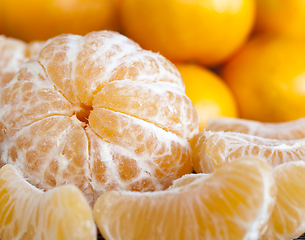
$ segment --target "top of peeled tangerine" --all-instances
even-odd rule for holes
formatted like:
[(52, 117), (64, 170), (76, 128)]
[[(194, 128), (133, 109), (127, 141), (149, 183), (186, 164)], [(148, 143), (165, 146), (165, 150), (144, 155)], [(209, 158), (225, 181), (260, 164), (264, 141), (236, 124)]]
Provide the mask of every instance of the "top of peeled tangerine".
[(183, 81), (179, 72), (173, 64), (161, 55), (141, 49), (135, 42), (116, 32), (102, 31), (90, 33), (84, 36), (72, 35), (61, 35), (47, 41), (36, 57), (24, 64), (14, 78), (3, 90), (0, 97), (0, 136), (6, 140), (2, 146), (2, 162), (15, 164), (31, 184), (46, 189), (66, 183), (76, 183), (88, 195), (93, 192), (98, 194), (108, 189), (118, 188), (127, 189), (152, 189), (167, 186), (175, 179), (192, 171), (191, 162), (191, 149), (188, 142), (198, 131), (198, 116), (194, 107), (190, 100), (185, 94)]
[[(29, 63), (26, 69), (43, 78), (49, 78), (59, 91), (73, 106), (74, 111), (83, 119), (87, 118), (93, 107), (116, 108), (112, 110), (121, 112), (148, 121), (164, 129), (184, 138), (191, 139), (198, 131), (198, 116), (190, 101), (185, 94), (184, 84), (179, 72), (173, 64), (161, 55), (143, 49), (136, 43), (121, 34), (110, 31), (102, 31), (98, 32), (92, 32), (84, 36), (74, 35), (61, 35), (48, 40), (38, 55), (37, 63)], [(36, 78), (31, 80), (40, 80)]]

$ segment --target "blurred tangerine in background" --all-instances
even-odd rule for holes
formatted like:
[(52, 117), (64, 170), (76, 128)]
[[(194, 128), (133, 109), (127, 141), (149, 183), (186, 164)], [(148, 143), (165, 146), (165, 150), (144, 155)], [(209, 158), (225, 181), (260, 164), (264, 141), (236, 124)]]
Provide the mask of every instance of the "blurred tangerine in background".
[(305, 42), (294, 40), (284, 37), (275, 37), (267, 35), (259, 35), (254, 38), (244, 46), (242, 50), (230, 61), (224, 67), (221, 75), (227, 83), (235, 95), (238, 103), (241, 118), (249, 119), (266, 122), (281, 122), (293, 120), (305, 116), (305, 108), (304, 110), (305, 98)]
[(255, 27), (255, 31), (259, 33), (265, 32), (277, 34), (284, 35), (292, 37), (301, 38), (305, 40), (305, 0), (256, 0), (257, 4), (257, 15)]
[(237, 103), (233, 94), (231, 90), (221, 78), (213, 72), (208, 69), (201, 66), (197, 64), (175, 64), (181, 74), (185, 84), (185, 88), (186, 94), (190, 99), (193, 103), (198, 114), (199, 118), (199, 129), (200, 131), (204, 130), (209, 117), (220, 117), (224, 116), (229, 117), (238, 117)]
[(35, 0), (30, 0), (26, 1), (20, 0), (0, 0), (0, 4), (2, 13), (3, 33), (8, 36), (20, 39), (25, 41), (40, 40), (45, 40), (63, 33), (68, 33), (84, 35), (89, 32), (97, 30), (118, 30), (118, 21), (117, 2), (112, 0)]
[(190, 1), (172, 0), (125, 0), (121, 2), (121, 21), (123, 34), (139, 43), (142, 47), (160, 53), (173, 62), (195, 60), (206, 66), (214, 66), (222, 63), (244, 44), (252, 30), (255, 18), (255, 0), (233, 0), (229, 1), (209, 0), (194, 0)]

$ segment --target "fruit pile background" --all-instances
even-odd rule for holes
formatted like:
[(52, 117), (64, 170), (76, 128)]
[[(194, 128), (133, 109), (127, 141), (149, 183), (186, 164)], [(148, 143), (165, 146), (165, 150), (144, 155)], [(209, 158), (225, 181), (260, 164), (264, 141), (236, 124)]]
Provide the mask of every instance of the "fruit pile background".
[[(209, 140), (211, 145), (223, 146), (226, 140), (231, 151), (234, 144), (239, 146), (234, 135), (223, 133), (218, 136), (202, 131), (216, 129), (218, 123), (214, 121), (215, 126), (208, 125), (211, 121), (224, 117), (251, 120), (269, 124), (283, 123), (305, 118), (305, 2), (301, 0), (196, 0), (189, 1), (175, 0), (31, 0), (0, 0), (0, 35), (14, 39), (27, 54), (20, 62), (34, 56), (38, 50), (46, 41), (61, 34), (77, 34), (83, 36), (94, 31), (108, 30), (118, 32), (139, 44), (143, 49), (161, 54), (177, 67), (185, 85), (185, 94), (191, 101), (199, 117), (199, 131), (205, 140), (195, 139), (193, 143), (201, 146), (191, 146), (198, 152), (194, 167), (197, 172), (211, 172), (218, 168), (206, 170), (209, 166), (202, 162), (202, 151), (220, 159), (227, 154), (231, 157), (239, 154), (241, 147), (233, 153), (223, 152), (209, 148), (202, 150)], [(291, 158), (302, 155), (295, 146), (303, 146), (303, 141), (296, 141), (292, 143), (283, 142), (292, 152), (287, 153)], [(0, 70), (0, 75), (4, 76), (0, 86), (3, 87), (10, 81), (14, 74)], [(262, 140), (254, 138), (249, 140), (246, 136), (241, 142), (252, 141), (256, 144)], [(91, 109), (89, 108), (79, 114), (84, 114), (84, 121)], [(283, 145), (272, 142), (268, 146), (280, 147)], [(0, 38), (0, 52), (6, 48), (1, 49), (2, 38)], [(109, 184), (109, 190), (117, 189)], [(295, 125), (302, 126), (302, 120)], [(285, 154), (286, 147), (279, 155)], [(305, 234), (298, 238), (305, 239)], [(265, 125), (257, 128), (262, 130)], [(103, 239), (99, 233), (98, 239)], [(296, 134), (303, 134), (297, 130)], [(130, 160), (132, 168), (134, 163)], [(121, 171), (133, 171), (124, 169)]]
[(304, 27), (305, 17), (305, 11), (304, 2), (300, 0), (283, 0), (279, 1), (267, 0), (241, 0), (219, 1), (198, 0), (189, 2), (173, 0), (162, 1), (118, 0), (91, 0), (87, 1), (73, 0), (58, 1), (54, 0), (41, 1), (31, 0), (26, 2), (19, 0), (2, 0), (0, 10), (0, 33), (28, 42), (39, 40), (45, 40), (63, 33), (70, 33), (83, 35), (89, 32), (107, 29), (118, 31), (137, 42), (145, 49), (160, 53), (177, 65), (185, 81), (187, 94), (193, 102), (200, 117), (200, 130), (203, 130), (208, 118), (223, 116), (244, 118), (267, 122), (275, 122), (288, 121), (305, 116), (303, 105), (305, 101), (304, 62), (305, 49), (304, 45), (305, 33)]

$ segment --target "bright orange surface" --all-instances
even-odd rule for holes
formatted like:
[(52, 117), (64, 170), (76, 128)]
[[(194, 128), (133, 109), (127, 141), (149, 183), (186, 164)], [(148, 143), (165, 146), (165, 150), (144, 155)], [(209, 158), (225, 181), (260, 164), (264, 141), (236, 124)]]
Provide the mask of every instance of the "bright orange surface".
[(46, 40), (57, 35), (65, 33), (79, 34), (83, 35), (95, 30), (95, 31), (108, 29), (109, 30), (115, 30), (118, 28), (117, 9), (116, 3), (112, 0), (64, 0), (66, 1), (58, 0), (30, 0), (26, 1), (20, 0), (2, 0), (3, 4), (3, 21), (5, 34), (9, 36), (21, 39), (25, 41), (38, 40)]
[(176, 64), (178, 69), (181, 74), (185, 84), (186, 90), (186, 94), (190, 99), (193, 103), (199, 116), (199, 131), (202, 131), (205, 127), (207, 123), (209, 118), (213, 117), (215, 118), (224, 116), (231, 117), (238, 117), (237, 103), (233, 94), (229, 88), (223, 80), (211, 71), (199, 65), (193, 64)]
[(123, 33), (137, 42), (144, 48), (159, 52), (173, 62), (193, 60), (198, 61), (204, 65), (216, 65), (223, 62), (245, 42), (252, 29), (254, 23), (255, 13), (255, 0), (233, 0), (229, 1), (207, 0), (194, 0), (190, 1), (168, 0), (126, 0), (121, 2), (121, 21)]
[(305, 103), (305, 42), (284, 38), (276, 38), (263, 35), (255, 38), (246, 45), (224, 68), (222, 72), (222, 76), (232, 90), (236, 98), (239, 107), (240, 117), (255, 120), (267, 122), (283, 122), (297, 119), (305, 116), (305, 110), (303, 107)]

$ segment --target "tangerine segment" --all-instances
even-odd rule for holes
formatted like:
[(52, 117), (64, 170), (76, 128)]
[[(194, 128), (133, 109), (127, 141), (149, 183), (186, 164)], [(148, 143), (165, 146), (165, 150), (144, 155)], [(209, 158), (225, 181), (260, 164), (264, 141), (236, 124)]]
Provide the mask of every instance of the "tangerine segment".
[(24, 179), (12, 165), (8, 164), (1, 168), (0, 173), (0, 236), (2, 240), (13, 239), (35, 240), (46, 239), (56, 239), (60, 240), (69, 239), (76, 239), (81, 240), (96, 239), (96, 229), (92, 214), (92, 211), (79, 189), (72, 185), (67, 185), (55, 188), (45, 193), (39, 190), (28, 183)]
[[(296, 161), (294, 162), (288, 162), (275, 167), (273, 173), (278, 191), (277, 192), (277, 196), (274, 208), (272, 214), (269, 219), (267, 230), (260, 239), (265, 240), (295, 239), (296, 238), (305, 232), (305, 209), (304, 205), (305, 193), (304, 179), (305, 173), (305, 162), (301, 161)], [(174, 181), (172, 187), (181, 187), (189, 184), (198, 179), (206, 179), (210, 174), (198, 173), (200, 174), (188, 174)]]
[(219, 132), (203, 131), (194, 138), (192, 149), (193, 147), (193, 160), (194, 168), (197, 173), (209, 173), (220, 167), (226, 163), (234, 160), (242, 156), (246, 156), (250, 155), (257, 156), (264, 158), (273, 166), (276, 166), (286, 162), (302, 160), (303, 162), (305, 159), (305, 139), (291, 140), (279, 140), (263, 138), (246, 134), (231, 132)]
[(25, 62), (36, 55), (44, 43), (45, 42), (41, 42), (35, 41), (28, 44), (20, 40), (3, 36), (5, 35), (0, 35), (0, 89), (4, 87), (7, 83), (11, 81), (20, 68), (21, 64)]
[[(184, 174), (191, 172), (192, 167), (190, 147), (188, 142), (173, 133), (164, 131), (153, 124), (144, 121), (125, 114), (101, 108), (94, 108), (89, 117), (89, 124), (91, 128), (100, 138), (114, 146), (123, 154), (126, 154), (137, 161), (139, 166), (154, 175), (159, 175), (159, 178), (165, 180), (167, 187), (175, 177), (180, 177)], [(152, 171), (157, 167), (164, 173), (162, 174)]]
[(6, 121), (2, 121), (7, 129), (6, 131), (6, 135), (11, 136), (17, 131), (21, 130), (25, 126), (26, 126), (45, 117), (53, 115), (64, 115), (71, 116), (75, 110), (71, 103), (64, 98), (61, 93), (56, 90), (53, 84), (50, 83), (44, 69), (37, 61), (34, 60), (27, 63), (25, 63), (15, 77), (3, 90), (0, 97), (1, 113), (2, 117)]
[(291, 140), (305, 138), (305, 118), (301, 118), (299, 119), (286, 122), (276, 123), (265, 123), (257, 121), (235, 118), (223, 117), (221, 118), (210, 119), (205, 129), (207, 131), (209, 130), (214, 131), (237, 132), (268, 138), (283, 140)]
[(266, 161), (256, 158), (247, 157), (233, 162), (219, 169), (206, 178), (197, 180), (188, 185), (159, 192), (141, 193), (122, 191), (110, 191), (100, 196), (94, 206), (94, 217), (103, 236), (107, 239), (175, 239), (235, 239), (257, 239), (260, 235), (264, 226), (270, 215), (274, 205), (276, 190), (272, 170)]
[(42, 65), (45, 71), (48, 78), (52, 79), (52, 83), (54, 83), (59, 90), (70, 102), (75, 104), (79, 104), (79, 100), (77, 95), (73, 76), (75, 68), (74, 64), (77, 57), (78, 43), (84, 39), (80, 36), (76, 35), (61, 35), (47, 41), (43, 49), (39, 52), (37, 61)]
[(140, 50), (128, 56), (123, 59), (118, 67), (114, 69), (111, 79), (119, 80), (122, 79), (128, 79), (147, 82), (161, 82), (172, 83), (180, 88), (184, 91), (184, 83), (181, 77), (179, 72), (174, 64), (161, 55), (153, 53), (154, 52), (144, 50)]
[(30, 180), (30, 183), (45, 190), (58, 186), (70, 183), (79, 187), (85, 194), (89, 202), (93, 202), (93, 196), (92, 189), (89, 182), (90, 177), (89, 164), (88, 140), (81, 123), (76, 119), (71, 118), (64, 116), (52, 116), (35, 122), (19, 131), (13, 136), (13, 141), (8, 143), (3, 146), (3, 157), (7, 163), (16, 165), (21, 171), (24, 177)]
[(304, 179), (305, 173), (305, 162), (301, 161), (293, 162), (286, 163), (276, 167), (274, 171), (274, 175), (278, 191), (277, 196), (276, 203), (272, 214), (269, 220), (267, 230), (261, 239), (268, 240), (292, 239), (296, 238), (305, 232), (305, 205), (304, 207), (305, 193)]
[[(162, 83), (153, 83), (134, 82), (126, 80), (127, 81), (114, 81), (106, 85), (95, 97), (93, 104), (93, 108), (106, 108), (116, 112), (120, 112), (137, 118), (142, 119), (168, 131), (172, 132), (183, 138), (190, 138), (189, 133), (195, 132), (195, 128), (198, 124), (198, 118), (196, 111), (188, 97), (181, 91), (173, 86), (166, 86)], [(119, 98), (116, 93), (121, 93)], [(138, 109), (144, 109), (141, 111)], [(196, 126), (194, 122), (197, 122)]]
[(167, 60), (163, 57), (157, 54), (142, 50), (139, 45), (122, 35), (109, 31), (102, 31), (100, 32), (92, 32), (83, 37), (74, 35), (67, 35), (57, 37), (47, 43), (40, 53), (38, 59), (46, 69), (46, 71), (51, 79), (65, 96), (73, 103), (79, 103), (79, 101), (86, 105), (91, 105), (95, 94), (99, 92), (109, 81), (129, 79), (140, 81), (147, 81), (158, 82), (162, 81), (175, 83), (183, 89), (184, 85), (178, 70)]
[(186, 174), (182, 176), (182, 177), (175, 180), (174, 180), (172, 185), (171, 188), (181, 187), (187, 185), (200, 178), (204, 179), (205, 178), (209, 177), (209, 174), (200, 173), (196, 174), (192, 173), (190, 174)]
[(102, 138), (89, 128), (86, 131), (90, 144), (90, 169), (92, 173), (91, 180), (91, 184), (98, 197), (100, 195), (106, 191), (123, 189), (137, 191), (143, 191), (162, 190), (171, 185), (173, 180), (178, 178), (187, 173), (192, 172), (191, 156), (190, 147), (181, 145), (174, 141), (169, 145), (163, 143), (153, 146), (156, 152), (151, 151), (151, 156), (147, 156), (145, 152), (136, 155), (133, 151), (128, 148), (122, 147), (108, 142), (101, 139)]

